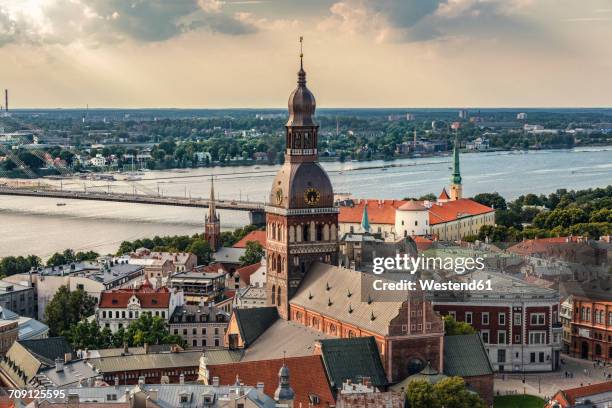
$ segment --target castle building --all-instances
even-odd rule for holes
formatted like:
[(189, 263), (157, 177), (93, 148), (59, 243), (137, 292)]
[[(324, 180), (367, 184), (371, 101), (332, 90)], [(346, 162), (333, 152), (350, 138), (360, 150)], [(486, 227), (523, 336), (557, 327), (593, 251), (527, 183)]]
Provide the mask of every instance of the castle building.
[(214, 253), (221, 246), (220, 237), (220, 218), (216, 210), (214, 191), (214, 183), (211, 177), (211, 188), (209, 206), (208, 210), (208, 214), (205, 218), (205, 239), (210, 245)]
[(288, 102), (289, 118), (286, 124), (286, 141), (285, 162), (274, 179), (266, 212), (267, 287), (269, 303), (276, 306), (282, 319), (289, 319), (289, 301), (296, 291), (313, 262), (336, 263), (338, 250), (338, 210), (334, 205), (333, 189), (329, 177), (317, 161), (317, 143), (319, 127), (314, 118), (315, 108), (315, 97), (306, 86), (306, 74), (303, 68), (303, 58), (301, 54), (297, 86), (290, 96)]

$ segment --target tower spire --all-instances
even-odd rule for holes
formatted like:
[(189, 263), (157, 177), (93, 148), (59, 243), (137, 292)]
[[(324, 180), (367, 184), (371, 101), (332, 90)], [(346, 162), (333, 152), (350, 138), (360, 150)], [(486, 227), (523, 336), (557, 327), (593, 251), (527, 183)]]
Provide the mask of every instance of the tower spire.
[(364, 206), (362, 217), (361, 226), (364, 232), (365, 233), (369, 233), (370, 229), (370, 225), (368, 217), (367, 205), (367, 201), (366, 204)]
[(460, 161), (459, 156), (460, 146), (457, 131), (455, 131), (455, 136), (453, 152), (453, 170), (451, 178), (451, 200), (457, 200), (462, 198), (462, 178), (460, 172)]
[(214, 179), (211, 175), (211, 187), (209, 203), (208, 208), (208, 213), (205, 218), (205, 239), (210, 245), (213, 252), (220, 246), (220, 218), (216, 211), (216, 207), (214, 189)]
[(302, 87), (306, 86), (306, 74), (303, 68), (303, 36), (299, 36), (300, 50), (300, 69), (298, 73), (298, 85)]

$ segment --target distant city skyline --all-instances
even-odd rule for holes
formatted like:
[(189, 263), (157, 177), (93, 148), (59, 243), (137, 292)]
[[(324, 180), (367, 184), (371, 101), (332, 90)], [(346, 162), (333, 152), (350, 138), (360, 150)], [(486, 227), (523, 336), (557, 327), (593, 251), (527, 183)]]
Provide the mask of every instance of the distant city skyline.
[(9, 88), (11, 108), (178, 108), (284, 108), (298, 68), (299, 36), (304, 36), (305, 70), (320, 108), (554, 107), (612, 107), (612, 44), (612, 2), (605, 0), (405, 0), (176, 0), (0, 0), (0, 89)]

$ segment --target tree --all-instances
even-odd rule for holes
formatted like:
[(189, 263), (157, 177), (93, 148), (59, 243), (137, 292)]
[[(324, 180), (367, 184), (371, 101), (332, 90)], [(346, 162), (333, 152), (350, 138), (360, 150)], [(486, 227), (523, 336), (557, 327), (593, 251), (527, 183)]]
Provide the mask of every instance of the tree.
[(199, 239), (195, 239), (187, 249), (187, 253), (188, 252), (192, 253), (197, 256), (198, 262), (199, 265), (203, 265), (211, 263), (212, 258), (212, 249), (209, 243), (203, 239), (197, 238)]
[(433, 385), (426, 381), (422, 380), (417, 380), (409, 383), (406, 391), (408, 406), (411, 408), (441, 408), (441, 405), (437, 395), (435, 394)]
[(496, 209), (497, 210), (504, 210), (508, 207), (506, 201), (499, 193), (495, 192), (493, 193), (484, 193), (478, 194), (473, 197), (474, 201), (478, 202), (482, 204)]
[(8, 276), (16, 274), (27, 273), (33, 268), (38, 268), (41, 264), (41, 260), (38, 256), (30, 255), (26, 257), (18, 256), (17, 257), (11, 256), (5, 257), (0, 260), (0, 277)]
[(108, 328), (101, 329), (96, 321), (89, 322), (85, 320), (77, 323), (77, 324), (70, 327), (64, 334), (74, 349), (103, 349), (113, 347), (113, 338), (112, 334)]
[(96, 300), (81, 289), (70, 291), (67, 285), (60, 287), (47, 306), (45, 310), (45, 320), (50, 330), (50, 336), (56, 336), (65, 334), (71, 327), (85, 318), (90, 316), (95, 312)]
[(440, 408), (444, 407), (461, 408), (485, 408), (486, 404), (479, 396), (469, 391), (465, 386), (465, 381), (460, 377), (448, 377), (433, 385), (424, 380), (416, 380), (409, 383), (406, 393), (407, 397), (408, 407), (413, 408)]
[(125, 332), (125, 338), (129, 346), (141, 346), (146, 343), (151, 344), (183, 344), (183, 341), (181, 337), (177, 335), (171, 335), (168, 330), (166, 322), (158, 316), (153, 316), (149, 313), (143, 313), (139, 319), (131, 323), (130, 324)]
[(459, 322), (455, 320), (452, 316), (448, 315), (444, 317), (445, 335), (450, 336), (456, 335), (471, 334), (476, 333), (476, 330), (469, 324), (465, 322)]
[(261, 260), (264, 255), (264, 251), (262, 246), (259, 242), (255, 241), (248, 241), (246, 245), (246, 249), (244, 254), (239, 259), (243, 266), (250, 265), (254, 264), (261, 261)]

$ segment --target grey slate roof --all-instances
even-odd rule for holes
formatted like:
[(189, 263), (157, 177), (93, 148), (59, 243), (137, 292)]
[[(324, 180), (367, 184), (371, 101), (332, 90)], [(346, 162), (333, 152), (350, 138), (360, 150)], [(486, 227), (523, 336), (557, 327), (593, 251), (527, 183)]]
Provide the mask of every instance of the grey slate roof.
[(356, 383), (360, 382), (364, 377), (368, 377), (374, 386), (381, 387), (388, 385), (388, 383), (380, 357), (379, 351), (374, 337), (356, 337), (351, 338), (320, 340), (322, 356), (325, 368), (332, 387), (341, 388), (343, 383), (349, 379)]
[(493, 372), (488, 356), (479, 334), (468, 334), (466, 335), (444, 336), (444, 365), (443, 370), (445, 375), (466, 377), (488, 375), (492, 374)]
[(76, 355), (74, 351), (68, 342), (64, 337), (52, 337), (50, 338), (18, 341), (19, 343), (38, 359), (50, 366), (54, 366), (56, 357), (64, 360), (65, 354), (70, 353), (74, 359)]
[(316, 341), (329, 338), (329, 336), (319, 331), (295, 322), (278, 319), (251, 345), (245, 350), (241, 361), (254, 361), (274, 359), (282, 359), (285, 355), (288, 357), (295, 357), (308, 356), (314, 354), (315, 346)]
[(199, 365), (199, 359), (201, 355), (201, 351), (191, 351), (187, 352), (137, 354), (131, 355), (94, 358), (88, 360), (91, 365), (101, 373), (105, 373), (120, 372), (126, 370), (136, 370), (138, 369), (145, 370), (158, 368), (163, 369), (167, 369), (183, 367), (193, 367)]
[(234, 313), (242, 339), (243, 339), (246, 348), (251, 344), (277, 320), (279, 316), (276, 307), (261, 307), (263, 308), (234, 309)]
[[(299, 306), (311, 311), (317, 312), (327, 317), (340, 320), (376, 334), (388, 335), (390, 323), (398, 314), (403, 302), (408, 299), (408, 295), (401, 291), (372, 291), (372, 281), (378, 279), (386, 281), (383, 277), (317, 262), (310, 268), (294, 297), (290, 300), (290, 304)], [(361, 293), (366, 288), (370, 288), (370, 293)], [(367, 301), (369, 295), (373, 302)]]
[(240, 264), (240, 257), (244, 255), (246, 251), (246, 248), (221, 247), (212, 255), (215, 261), (224, 264), (222, 263)]

